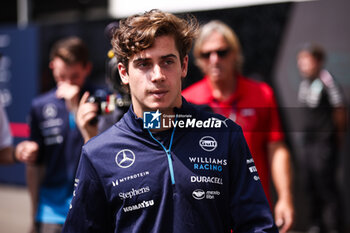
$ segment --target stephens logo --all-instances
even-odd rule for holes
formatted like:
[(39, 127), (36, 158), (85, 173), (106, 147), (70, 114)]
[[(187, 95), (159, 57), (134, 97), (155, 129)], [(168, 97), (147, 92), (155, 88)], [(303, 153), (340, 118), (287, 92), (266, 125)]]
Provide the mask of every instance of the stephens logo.
[(210, 152), (216, 149), (217, 145), (217, 143), (215, 139), (213, 137), (209, 136), (205, 136), (200, 139), (199, 144), (203, 150)]
[(161, 127), (161, 123), (160, 118), (161, 120), (161, 114), (158, 109), (156, 112), (144, 112), (143, 117), (144, 124), (143, 124), (145, 129), (159, 129)]
[(147, 187), (143, 187), (138, 189), (134, 189), (134, 187), (131, 191), (125, 192), (121, 192), (120, 191), (119, 196), (121, 200), (130, 199), (134, 197), (145, 193), (150, 192), (150, 190), (149, 186), (145, 186)]
[(116, 154), (115, 161), (118, 166), (122, 168), (127, 168), (131, 166), (132, 166), (135, 161), (135, 155), (131, 150), (127, 149), (124, 149), (120, 151)]

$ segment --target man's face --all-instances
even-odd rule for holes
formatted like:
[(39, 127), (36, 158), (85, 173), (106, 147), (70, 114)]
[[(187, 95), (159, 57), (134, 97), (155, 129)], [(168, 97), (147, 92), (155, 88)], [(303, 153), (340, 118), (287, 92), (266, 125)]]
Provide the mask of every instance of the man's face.
[(208, 36), (202, 45), (200, 52), (201, 52), (200, 58), (199, 60), (199, 64), (204, 74), (209, 76), (210, 80), (214, 82), (233, 77), (234, 73), (234, 69), (235, 55), (228, 45), (223, 36), (219, 33), (214, 31), (211, 35)]
[(156, 110), (158, 109), (164, 112), (172, 112), (174, 107), (181, 107), (181, 80), (186, 76), (187, 72), (188, 57), (186, 56), (183, 62), (180, 61), (179, 53), (175, 45), (174, 37), (170, 36), (159, 36), (155, 41), (153, 46), (134, 55), (130, 59), (128, 65), (128, 70), (119, 62), (118, 67), (123, 83), (129, 86), (131, 94), (134, 111), (141, 118), (144, 111)]
[(88, 64), (84, 66), (82, 63), (78, 63), (69, 65), (64, 62), (61, 58), (54, 58), (50, 63), (50, 67), (52, 70), (53, 75), (56, 82), (59, 85), (63, 83), (79, 86), (80, 88), (84, 85), (86, 78), (89, 74), (91, 70), (91, 66), (92, 65)]
[(311, 79), (316, 77), (318, 74), (320, 68), (320, 64), (317, 61), (310, 53), (305, 51), (300, 51), (297, 57), (297, 63), (299, 70), (300, 73), (302, 77)]

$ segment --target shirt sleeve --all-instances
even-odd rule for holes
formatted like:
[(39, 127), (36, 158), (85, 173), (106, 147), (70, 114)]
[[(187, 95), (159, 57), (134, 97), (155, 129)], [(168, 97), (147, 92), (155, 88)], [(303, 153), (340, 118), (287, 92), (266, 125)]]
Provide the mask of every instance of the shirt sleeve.
[(0, 105), (0, 149), (11, 146), (13, 142), (13, 139), (10, 131), (8, 119), (4, 109), (3, 108), (1, 104)]
[(95, 170), (95, 169), (91, 163), (84, 148), (83, 149), (76, 176), (73, 197), (69, 211), (62, 232), (67, 233), (86, 232), (84, 233), (101, 232), (113, 232), (113, 224), (112, 215), (105, 194), (103, 187)]
[(232, 197), (230, 201), (232, 219), (233, 225), (233, 232), (278, 232), (273, 220), (272, 214), (266, 197), (263, 190), (256, 168), (248, 147), (241, 130), (236, 133), (236, 138), (232, 145), (232, 155), (234, 156), (232, 164), (231, 171), (233, 172), (230, 190), (230, 196)]
[(327, 93), (329, 97), (329, 101), (332, 107), (341, 107), (345, 106), (344, 101), (343, 93), (342, 92), (339, 85), (336, 82), (330, 73), (326, 70), (322, 70), (320, 75), (320, 79), (321, 79), (326, 89)]

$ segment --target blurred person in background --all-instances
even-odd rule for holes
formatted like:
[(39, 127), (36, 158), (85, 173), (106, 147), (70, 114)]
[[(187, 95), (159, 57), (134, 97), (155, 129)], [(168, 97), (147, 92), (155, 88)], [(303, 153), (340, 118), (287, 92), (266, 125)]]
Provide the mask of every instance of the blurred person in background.
[(76, 115), (76, 123), (84, 139), (85, 143), (93, 137), (104, 131), (119, 121), (130, 106), (131, 103), (130, 96), (126, 89), (122, 86), (118, 71), (116, 66), (117, 62), (113, 52), (109, 50), (109, 59), (107, 62), (107, 82), (109, 85), (112, 93), (102, 99), (92, 95), (88, 92), (85, 92), (80, 100)]
[(33, 100), (30, 113), (30, 130), (31, 128), (30, 140), (19, 143), (16, 149), (16, 154), (36, 157), (35, 164), (27, 166), (27, 181), (29, 190), (33, 201), (34, 225), (33, 232), (44, 233), (52, 233), (61, 232), (69, 207), (72, 198), (75, 173), (79, 161), (81, 149), (84, 142), (83, 138), (76, 125), (75, 116), (82, 93), (88, 89), (85, 82), (92, 69), (92, 65), (89, 60), (88, 49), (84, 42), (79, 37), (69, 37), (57, 41), (51, 49), (49, 66), (52, 71), (57, 87), (38, 97)]
[[(18, 162), (23, 162), (28, 164), (32, 164), (35, 161), (36, 157), (34, 154), (20, 153), (15, 153), (15, 152), (18, 148), (14, 148), (13, 143), (13, 138), (11, 134), (8, 119), (5, 110), (2, 105), (1, 103), (0, 105), (0, 163), (1, 165), (6, 164), (12, 164)], [(34, 148), (34, 150), (36, 146), (35, 144), (31, 144)]]
[[(129, 109), (131, 102), (129, 93), (126, 87), (122, 83), (117, 67), (118, 63), (117, 59), (112, 49), (107, 52), (106, 71), (106, 83), (108, 88), (111, 93), (102, 99), (98, 97), (91, 95), (87, 91), (82, 97), (80, 101), (76, 116), (76, 121), (80, 131), (81, 132), (85, 142), (86, 142), (93, 137), (107, 129), (119, 121), (125, 112)], [(119, 26), (119, 22), (115, 21), (107, 25), (105, 29), (105, 37), (110, 41), (114, 32)]]
[[(13, 138), (10, 129), (10, 127), (6, 112), (1, 102), (0, 103), (0, 164), (12, 164), (18, 162), (33, 163), (35, 159), (35, 156), (29, 156), (26, 154), (16, 154), (13, 145)], [(2, 55), (0, 52), (0, 64), (1, 62)]]
[(291, 176), (290, 154), (284, 142), (284, 137), (281, 126), (276, 103), (273, 91), (267, 84), (248, 79), (241, 74), (243, 62), (239, 40), (235, 33), (229, 26), (218, 20), (214, 20), (202, 26), (198, 38), (195, 43), (193, 51), (197, 64), (206, 77), (182, 91), (182, 95), (189, 101), (195, 104), (208, 106), (215, 112), (223, 115), (239, 124), (242, 128), (264, 188), (265, 193), (270, 199), (270, 177), (272, 174), (272, 179), (277, 192), (278, 198), (274, 208), (275, 221), (281, 232), (285, 232), (292, 227), (294, 216), (294, 210), (292, 197), (291, 184), (292, 174)]
[(320, 45), (308, 43), (301, 48), (297, 55), (297, 64), (302, 80), (299, 87), (298, 99), (301, 104), (304, 115), (302, 125), (303, 129), (302, 148), (302, 171), (305, 172), (305, 186), (311, 201), (311, 224), (309, 232), (340, 232), (341, 220), (340, 201), (336, 179), (336, 171), (339, 151), (344, 139), (344, 133), (346, 129), (346, 106), (344, 97), (339, 85), (336, 82), (333, 77), (324, 67), (326, 56), (324, 50)]
[(16, 158), (14, 157), (13, 148), (13, 139), (10, 131), (8, 119), (5, 110), (0, 102), (0, 164), (10, 164), (15, 162)]
[[(13, 152), (13, 139), (10, 130), (8, 119), (4, 108), (0, 100), (0, 164), (8, 164), (13, 163), (17, 160), (16, 159)], [(2, 58), (2, 54), (0, 52), (0, 63)]]

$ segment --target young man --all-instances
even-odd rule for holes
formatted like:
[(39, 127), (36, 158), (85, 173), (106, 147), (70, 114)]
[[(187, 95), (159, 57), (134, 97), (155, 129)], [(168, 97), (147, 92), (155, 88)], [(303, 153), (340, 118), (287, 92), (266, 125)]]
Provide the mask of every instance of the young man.
[(236, 35), (232, 29), (222, 22), (216, 20), (208, 23), (201, 28), (199, 36), (194, 46), (194, 54), (197, 64), (205, 76), (202, 80), (185, 89), (182, 93), (185, 98), (190, 102), (200, 105), (207, 105), (215, 112), (221, 114), (234, 121), (241, 126), (253, 157), (267, 197), (270, 198), (270, 173), (278, 195), (278, 198), (274, 210), (276, 223), (280, 228), (280, 232), (286, 232), (291, 226), (293, 222), (293, 214), (294, 210), (292, 202), (291, 184), (290, 155), (283, 141), (283, 135), (278, 114), (276, 103), (272, 89), (265, 83), (253, 81), (242, 76), (241, 73), (243, 62), (239, 41)]
[[(49, 65), (52, 71), (57, 87), (33, 100), (30, 115), (30, 126), (31, 130), (30, 141), (24, 141), (17, 145), (16, 154), (31, 156), (37, 156), (35, 165), (27, 167), (27, 177), (29, 189), (32, 193), (33, 203), (37, 202), (33, 212), (35, 213), (35, 232), (52, 233), (57, 232), (61, 232), (64, 221), (67, 214), (72, 197), (75, 173), (79, 160), (82, 146), (84, 141), (78, 129), (75, 124), (75, 113), (77, 109), (81, 93), (87, 77), (90, 73), (92, 66), (88, 58), (88, 50), (84, 42), (80, 39), (76, 37), (70, 37), (57, 41), (51, 50)], [(37, 178), (39, 171), (42, 176)], [(45, 172), (41, 174), (42, 166)], [(38, 185), (40, 190), (36, 190)]]
[(91, 98), (90, 93), (84, 93), (80, 101), (79, 106), (77, 110), (76, 117), (76, 122), (83, 137), (85, 142), (86, 142), (93, 137), (109, 128), (110, 127), (120, 120), (123, 115), (129, 108), (131, 102), (129, 94), (127, 90), (123, 85), (121, 81), (119, 73), (117, 67), (118, 62), (117, 61), (112, 50), (107, 53), (109, 58), (106, 69), (106, 82), (109, 88), (113, 93), (106, 97), (106, 99), (102, 101), (104, 102), (96, 103), (100, 101), (93, 101), (88, 100)]
[[(62, 232), (175, 232), (228, 232), (232, 229), (236, 232), (277, 232), (264, 193), (242, 133), (239, 126), (221, 116), (199, 111), (181, 97), (181, 80), (187, 75), (188, 55), (197, 27), (196, 20), (187, 21), (168, 13), (153, 10), (142, 15), (134, 15), (122, 21), (112, 40), (112, 44), (120, 62), (118, 67), (123, 83), (129, 86), (132, 102), (132, 106), (119, 122), (109, 129), (91, 140), (84, 146), (77, 173), (76, 184), (72, 205)], [(215, 128), (198, 127), (205, 122), (213, 121), (222, 126)], [(170, 121), (171, 126), (159, 122), (165, 118)], [(190, 120), (192, 127), (183, 127), (186, 120)], [(193, 127), (194, 123), (198, 128)]]
[(303, 79), (300, 84), (298, 97), (304, 111), (303, 122), (302, 169), (305, 173), (304, 179), (306, 188), (312, 203), (311, 208), (311, 221), (310, 232), (341, 232), (340, 229), (342, 215), (340, 209), (339, 196), (336, 178), (338, 155), (340, 147), (344, 138), (344, 133), (346, 129), (346, 113), (344, 97), (339, 86), (335, 81), (333, 77), (328, 71), (324, 69), (325, 53), (322, 47), (316, 44), (307, 44), (298, 52), (297, 59), (298, 68)]

